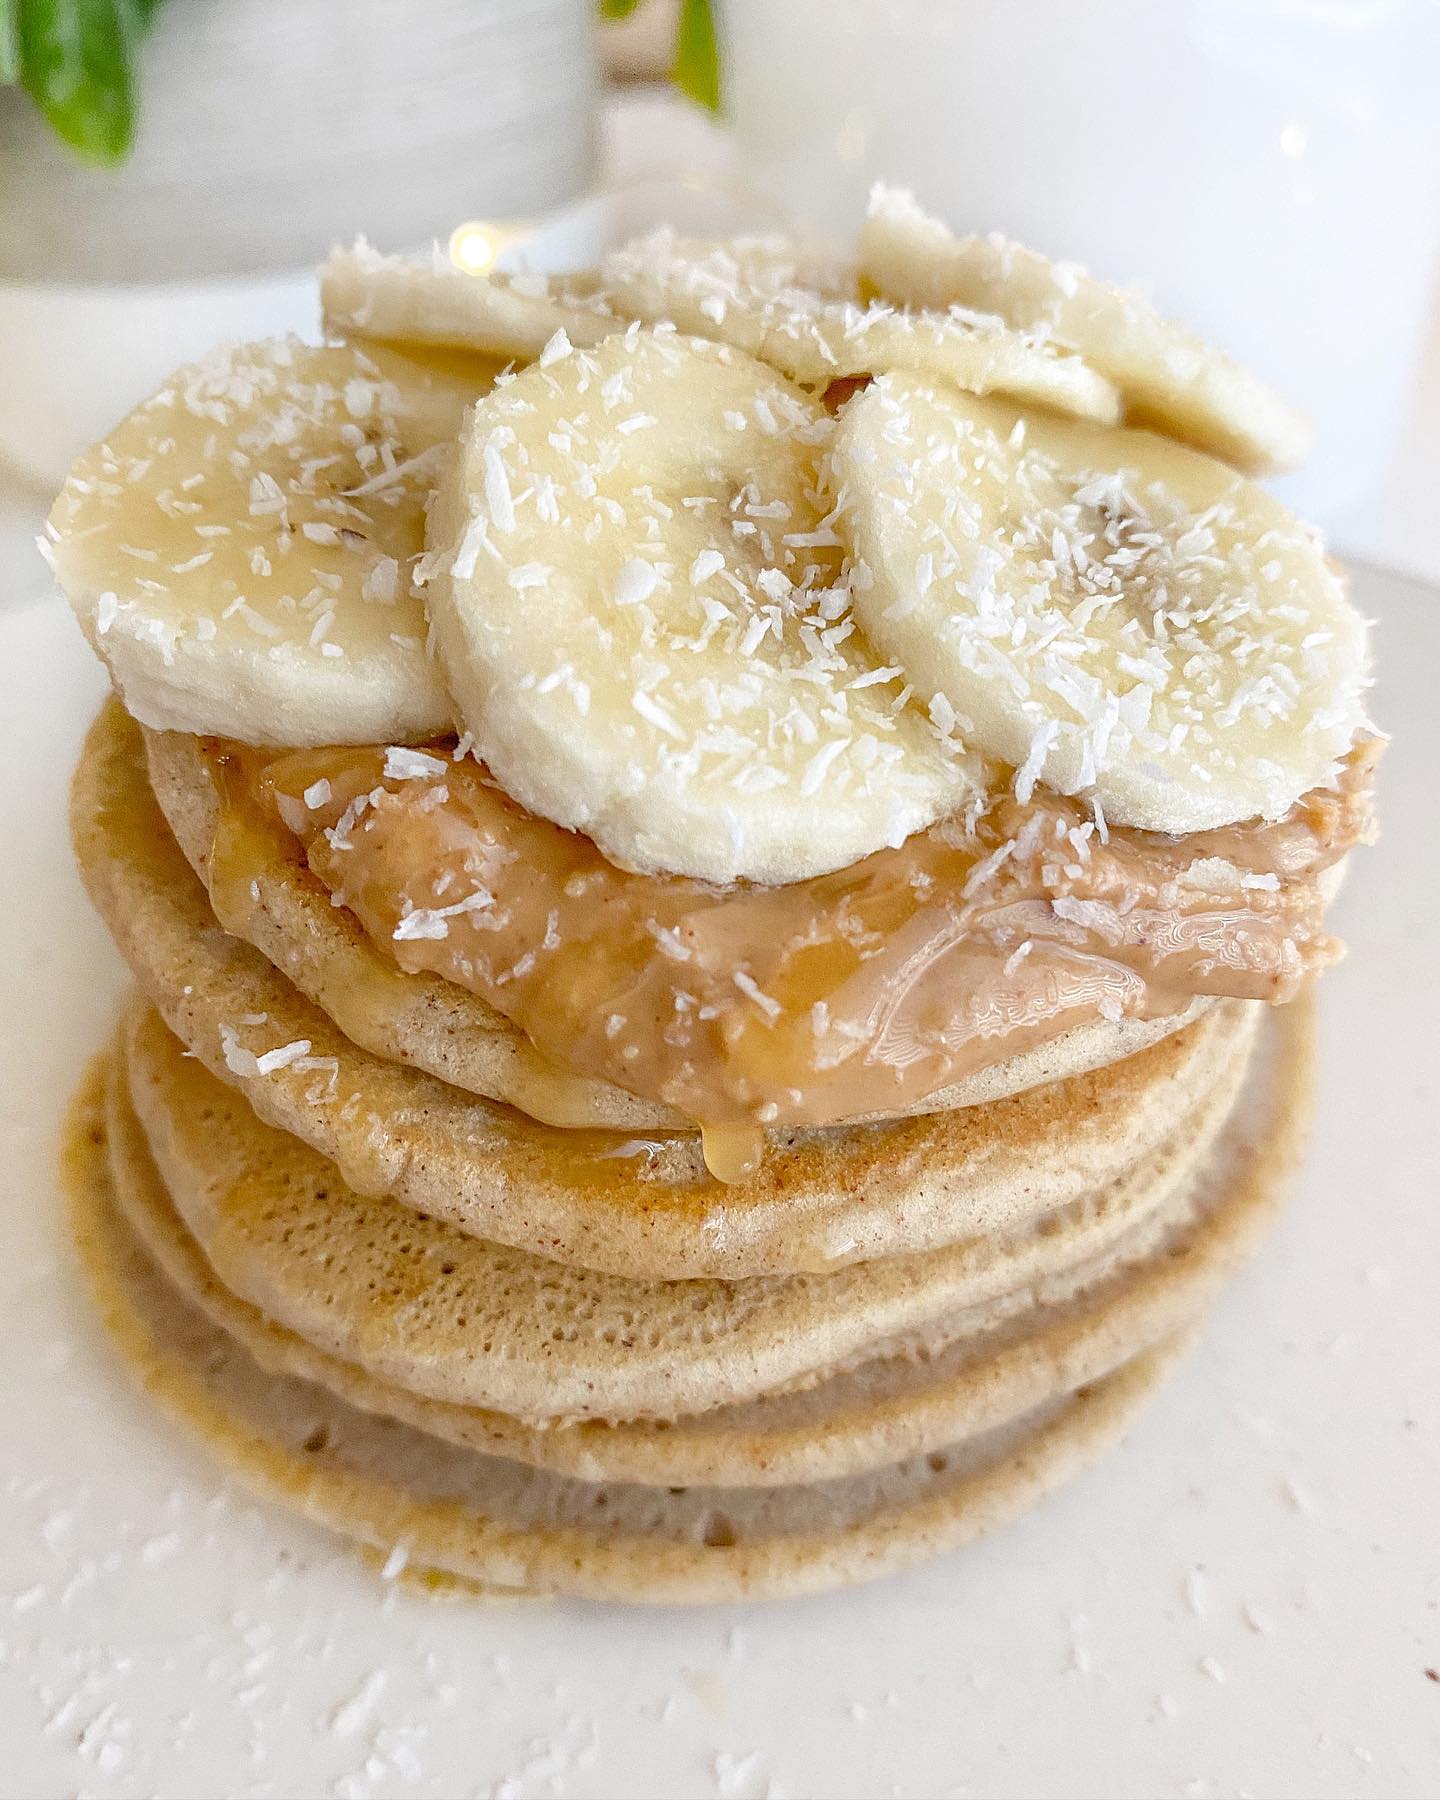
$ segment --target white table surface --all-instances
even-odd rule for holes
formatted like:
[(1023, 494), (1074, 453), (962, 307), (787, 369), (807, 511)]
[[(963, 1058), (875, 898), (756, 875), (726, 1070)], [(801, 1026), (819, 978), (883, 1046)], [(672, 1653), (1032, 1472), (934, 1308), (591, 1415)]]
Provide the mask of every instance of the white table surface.
[(1378, 713), (1398, 739), (1382, 773), (1383, 844), (1360, 858), (1338, 908), (1353, 957), (1325, 981), (1323, 1092), (1318, 1132), (1294, 1204), (1259, 1261), (1221, 1300), (1198, 1352), (1142, 1418), (1127, 1446), (1016, 1527), (963, 1554), (864, 1590), (786, 1605), (661, 1613), (562, 1604), (499, 1608), (390, 1587), (331, 1538), (247, 1497), (128, 1386), (89, 1313), (59, 1218), (55, 1140), (65, 1098), (113, 1016), (121, 969), (71, 870), (63, 823), (66, 779), (102, 681), (56, 601), (0, 611), (0, 766), (8, 772), (0, 878), (0, 1150), (8, 1200), (0, 1292), (0, 1787), (6, 1795), (536, 1796), (1213, 1795), (1436, 1796), (1440, 1787), (1440, 1605), (1440, 1344), (1435, 1305), (1440, 1236), (1436, 1157), (1435, 829), (1440, 598), (1387, 579), (1363, 578), (1360, 602), (1381, 619)]

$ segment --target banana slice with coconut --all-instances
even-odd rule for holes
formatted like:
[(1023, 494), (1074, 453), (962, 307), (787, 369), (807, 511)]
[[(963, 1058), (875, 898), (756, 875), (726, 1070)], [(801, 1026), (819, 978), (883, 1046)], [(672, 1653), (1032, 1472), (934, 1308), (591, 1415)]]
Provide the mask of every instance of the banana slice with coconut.
[(920, 696), (936, 696), (975, 749), (1016, 765), (1022, 798), (1039, 780), (1064, 793), (1091, 792), (1110, 821), (1176, 834), (1285, 813), (1302, 794), (1329, 779), (1363, 720), (1367, 633), (1315, 536), (1269, 495), (1222, 463), (1148, 431), (1107, 430), (1024, 411), (906, 374), (877, 379), (841, 411), (830, 469), (844, 509), (838, 522), (853, 552), (854, 611), (873, 642), (905, 669)]
[(1079, 356), (1040, 337), (1008, 330), (999, 319), (952, 306), (918, 311), (858, 300), (854, 269), (781, 237), (717, 241), (682, 237), (662, 228), (610, 253), (593, 276), (473, 275), (437, 257), (429, 261), (381, 256), (363, 244), (331, 256), (320, 277), (326, 327), (348, 335), (478, 350), (531, 363), (559, 333), (571, 345), (592, 347), (629, 323), (671, 324), (684, 333), (733, 345), (812, 389), (891, 368), (915, 368), (941, 374), (974, 392), (998, 392), (1101, 422), (1118, 420), (1121, 404), (1114, 386)]
[(423, 550), (425, 503), (458, 436), (466, 408), (492, 382), (496, 366), (476, 358), (407, 354), (383, 346), (309, 345), (287, 339), (239, 346), (184, 369), (75, 464), (49, 516), (47, 546), (58, 580), (131, 713), (152, 727), (227, 735), (246, 742), (289, 746), (416, 739), (447, 728), (454, 713), (439, 672), (425, 651), (426, 618), (411, 585), (412, 565)]
[(841, 573), (841, 548), (817, 474), (835, 425), (825, 410), (771, 369), (731, 347), (635, 327), (589, 351), (558, 346), (477, 405), (467, 441), (431, 512), (427, 591), (436, 644), (475, 751), (512, 796), (538, 814), (588, 834), (616, 864), (714, 881), (790, 882), (844, 866), (927, 825), (974, 794), (975, 771), (912, 702), (903, 671), (876, 658), (858, 627)]
[(335, 249), (320, 270), (321, 312), (328, 331), (345, 336), (472, 351), (520, 362), (532, 362), (559, 331), (573, 344), (591, 346), (624, 326), (627, 320), (615, 317), (578, 276), (556, 281), (537, 274), (471, 274), (437, 253), (427, 260), (382, 255), (361, 239), (350, 250)]
[(1111, 384), (1082, 358), (1040, 336), (1009, 330), (1000, 319), (947, 303), (922, 310), (857, 300), (854, 273), (779, 237), (717, 241), (682, 237), (661, 228), (607, 255), (599, 268), (598, 287), (612, 311), (647, 323), (669, 321), (682, 331), (734, 344), (805, 386), (823, 388), (831, 381), (908, 368), (942, 376), (975, 393), (996, 392), (1099, 422), (1112, 422), (1120, 417), (1119, 397)]
[(1097, 279), (1075, 264), (1055, 262), (1000, 235), (955, 237), (941, 221), (925, 213), (906, 190), (876, 185), (859, 241), (859, 269), (866, 289), (896, 304), (921, 308), (972, 307), (997, 316), (1015, 331), (1041, 333), (1077, 352), (1120, 391), (1129, 423), (1165, 432), (1225, 460), (1249, 475), (1266, 475), (1296, 468), (1309, 450), (1311, 432), (1307, 420), (1268, 385), (1185, 327), (1162, 317), (1145, 297)]

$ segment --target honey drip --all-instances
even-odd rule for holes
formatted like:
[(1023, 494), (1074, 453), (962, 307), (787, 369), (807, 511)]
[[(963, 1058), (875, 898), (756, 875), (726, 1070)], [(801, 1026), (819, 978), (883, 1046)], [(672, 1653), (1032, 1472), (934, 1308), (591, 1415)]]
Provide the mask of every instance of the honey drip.
[(215, 748), (208, 762), (219, 805), (205, 873), (212, 906), (219, 924), (234, 935), (245, 936), (259, 900), (257, 871), (268, 862), (276, 837), (276, 821), (254, 805), (252, 796), (266, 765), (265, 754), (230, 745)]
[(757, 1125), (739, 1123), (723, 1125), (701, 1125), (701, 1137), (704, 1159), (710, 1174), (723, 1183), (737, 1184), (757, 1172), (763, 1160), (765, 1145), (763, 1129)]

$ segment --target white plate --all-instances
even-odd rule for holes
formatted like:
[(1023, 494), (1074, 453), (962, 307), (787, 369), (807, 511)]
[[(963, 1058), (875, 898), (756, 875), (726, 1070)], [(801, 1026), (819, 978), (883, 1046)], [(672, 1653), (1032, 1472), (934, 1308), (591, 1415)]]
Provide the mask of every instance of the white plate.
[(9, 772), (1, 878), (0, 1148), (10, 1204), (0, 1281), (0, 1392), (4, 1423), (0, 1547), (0, 1786), (8, 1794), (464, 1795), (1436, 1795), (1440, 1772), (1440, 1578), (1440, 1341), (1435, 1302), (1440, 1245), (1435, 1132), (1437, 673), (1440, 645), (1436, 595), (1365, 576), (1359, 600), (1382, 620), (1379, 715), (1398, 737), (1382, 773), (1383, 844), (1359, 858), (1338, 910), (1353, 958), (1325, 981), (1324, 1088), (1319, 1129), (1295, 1203), (1258, 1263), (1221, 1300), (1197, 1354), (1143, 1417), (1126, 1447), (1012, 1530), (914, 1574), (844, 1595), (764, 1608), (656, 1613), (564, 1604), (502, 1609), (395, 1590), (329, 1537), (244, 1496), (112, 1368), (60, 1228), (53, 1156), (60, 1110), (89, 1053), (103, 1040), (121, 984), (118, 962), (71, 872), (64, 829), (65, 780), (102, 682), (56, 602), (0, 615), (0, 764)]

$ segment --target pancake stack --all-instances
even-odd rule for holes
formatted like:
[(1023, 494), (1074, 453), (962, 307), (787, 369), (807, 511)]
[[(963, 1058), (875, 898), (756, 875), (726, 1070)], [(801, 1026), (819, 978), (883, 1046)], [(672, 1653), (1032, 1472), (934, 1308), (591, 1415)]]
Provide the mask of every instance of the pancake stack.
[[(118, 687), (88, 735), (74, 783), (71, 826), (83, 879), (136, 979), (123, 1019), (77, 1100), (70, 1154), (77, 1242), (118, 1353), (155, 1397), (252, 1486), (401, 1566), (498, 1592), (668, 1603), (778, 1597), (871, 1578), (960, 1545), (1030, 1506), (1113, 1444), (1189, 1342), (1216, 1291), (1252, 1253), (1279, 1205), (1305, 1129), (1311, 1062), (1309, 998), (1277, 1008), (1334, 949), (1310, 925), (1261, 984), (1240, 911), (1205, 912), (1206, 955), (1162, 1005), (1066, 1004), (1049, 1030), (1012, 1033), (895, 1101), (819, 1122), (755, 1108), (763, 1154), (725, 1169), (725, 1143), (669, 1099), (584, 1062), (566, 1068), (539, 1027), (516, 1022), (503, 990), (404, 956), (405, 929), (384, 937), (323, 871), (324, 847), (238, 794), (249, 759), (343, 737), (334, 729), (242, 732), (173, 641), (141, 679), (109, 640), (132, 594), (89, 590), (66, 555), (98, 486), (92, 463), (57, 509), (57, 566)], [(390, 796), (465, 760), (473, 702), (446, 735), (444, 718), (391, 734), (426, 749), (386, 754)], [(448, 349), (535, 358), (542, 346), (486, 340), (466, 315)], [(700, 880), (721, 905), (734, 883), (670, 862), (643, 878)], [(1246, 877), (1245, 892), (1269, 897), (1301, 877), (1289, 866)], [(1007, 973), (1046, 940), (1034, 924), (1001, 945)], [(622, 813), (596, 814), (594, 837), (617, 868), (644, 865), (606, 845)], [(593, 283), (543, 301), (595, 319)], [(1186, 840), (1139, 828), (1132, 842), (1159, 858)], [(1195, 825), (1194, 862), (1214, 885), (1215, 844)], [(1114, 378), (1085, 364), (1085, 404)], [(366, 290), (371, 306), (393, 293), (392, 266)], [(1314, 878), (1328, 886), (1359, 824)], [(1039, 761), (1013, 787), (1029, 803)], [(176, 705), (155, 700), (175, 668)], [(503, 300), (541, 305), (528, 285)], [(356, 307), (336, 327), (364, 332)]]
[[(95, 1149), (80, 1195), (80, 1237), (107, 1319), (150, 1389), (261, 1489), (380, 1550), (493, 1587), (643, 1600), (719, 1600), (805, 1591), (880, 1574), (966, 1540), (1028, 1505), (1113, 1443), (1273, 1215), (1303, 1127), (1310, 1048), (1304, 1016), (1222, 1001), (1154, 1043), (1079, 1073), (1026, 1069), (1035, 1086), (961, 1110), (792, 1138), (753, 1182), (728, 1190), (708, 1177), (690, 1139), (658, 1139), (615, 1159), (611, 1175), (577, 1179), (565, 1132), (353, 1042), (257, 948), (223, 932), (154, 795), (141, 732), (113, 702), (91, 732), (76, 780), (73, 823), (82, 872), (141, 985), (92, 1092)], [(158, 787), (181, 817), (185, 801), (174, 741), (151, 737)], [(305, 956), (306, 875), (297, 865), (270, 875), (291, 896), (292, 955)], [(265, 1072), (265, 1050), (303, 1042), (307, 1051)]]

